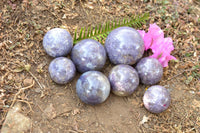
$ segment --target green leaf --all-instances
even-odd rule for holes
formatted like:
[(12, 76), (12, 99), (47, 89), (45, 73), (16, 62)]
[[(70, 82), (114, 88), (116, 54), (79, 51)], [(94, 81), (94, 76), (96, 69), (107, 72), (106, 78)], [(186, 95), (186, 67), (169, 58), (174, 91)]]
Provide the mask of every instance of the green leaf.
[(91, 37), (90, 36), (90, 33), (91, 27), (89, 27), (87, 31), (87, 38)]
[(86, 30), (84, 26), (83, 38), (85, 38), (85, 32)]
[(115, 20), (114, 24), (114, 28), (118, 27), (117, 26), (117, 20)]
[(18, 67), (14, 69), (13, 72), (18, 72), (16, 73), (21, 72), (24, 70), (24, 67)]
[(104, 34), (107, 30), (107, 21), (105, 24), (104, 31), (103, 30)]
[(101, 29), (102, 25), (100, 23), (99, 25), (98, 34), (102, 33), (101, 32)]
[(74, 42), (77, 38), (76, 39), (77, 36), (77, 28), (75, 31), (74, 38)]
[(93, 28), (91, 26), (90, 34), (90, 38), (93, 34)]
[(95, 26), (95, 30), (94, 34), (97, 34), (98, 30), (97, 32), (97, 26)]
[[(107, 36), (110, 32), (116, 28), (124, 26), (131, 26), (135, 28), (139, 28), (140, 27), (144, 24), (146, 23), (146, 22), (149, 18), (149, 14), (147, 13), (140, 15), (135, 15), (129, 18), (125, 18), (121, 20), (119, 19), (120, 20), (109, 21), (104, 24), (105, 25), (99, 24), (98, 26), (92, 27), (88, 27), (87, 30), (87, 36), (86, 33), (86, 28), (81, 28), (80, 33), (79, 31), (79, 36), (77, 39), (77, 29), (75, 30), (74, 39), (74, 44), (75, 44), (80, 41), (84, 39), (91, 38), (92, 38), (98, 41), (103, 42), (104, 42)], [(83, 32), (83, 36), (82, 34)]]
[(80, 31), (79, 38), (82, 38), (82, 32), (84, 28), (82, 27)]

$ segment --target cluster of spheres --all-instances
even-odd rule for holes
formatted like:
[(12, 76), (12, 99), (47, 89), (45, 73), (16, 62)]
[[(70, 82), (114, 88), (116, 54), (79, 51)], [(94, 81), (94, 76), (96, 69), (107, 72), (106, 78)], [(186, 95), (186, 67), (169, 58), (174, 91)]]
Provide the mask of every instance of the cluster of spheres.
[[(45, 35), (43, 39), (43, 46), (47, 54), (55, 58), (50, 62), (49, 69), (48, 69), (51, 79), (58, 84), (65, 84), (71, 81), (75, 76), (77, 71), (83, 74), (77, 79), (76, 88), (76, 92), (78, 96), (84, 103), (92, 105), (99, 104), (105, 101), (109, 96), (111, 92), (119, 96), (128, 96), (132, 94), (137, 88), (140, 83), (147, 85), (152, 85), (145, 93), (143, 97), (144, 107), (149, 111), (153, 113), (160, 113), (167, 109), (170, 103), (170, 95), (167, 89), (162, 86), (154, 85), (161, 80), (163, 73), (163, 67), (157, 59), (148, 57), (143, 58), (144, 48), (144, 44), (143, 40), (138, 31), (132, 28), (128, 27), (119, 27), (110, 32), (105, 42), (104, 46), (96, 40), (90, 39), (85, 39), (79, 42), (74, 46), (72, 37), (68, 31), (64, 29), (59, 28), (55, 28), (48, 31)], [(107, 59), (109, 59), (115, 66), (111, 70), (107, 78), (101, 71), (104, 67)], [(69, 53), (71, 59), (66, 57)], [(132, 66), (136, 64), (135, 68)]]

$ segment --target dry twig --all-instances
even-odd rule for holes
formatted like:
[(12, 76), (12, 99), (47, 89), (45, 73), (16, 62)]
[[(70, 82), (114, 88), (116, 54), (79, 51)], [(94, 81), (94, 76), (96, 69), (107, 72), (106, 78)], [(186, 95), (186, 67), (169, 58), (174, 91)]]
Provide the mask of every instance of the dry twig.
[(30, 88), (34, 86), (35, 82), (33, 79), (33, 83), (29, 86), (22, 88), (15, 94), (12, 104), (11, 103), (10, 108), (12, 108), (16, 101), (18, 96), (21, 92)]

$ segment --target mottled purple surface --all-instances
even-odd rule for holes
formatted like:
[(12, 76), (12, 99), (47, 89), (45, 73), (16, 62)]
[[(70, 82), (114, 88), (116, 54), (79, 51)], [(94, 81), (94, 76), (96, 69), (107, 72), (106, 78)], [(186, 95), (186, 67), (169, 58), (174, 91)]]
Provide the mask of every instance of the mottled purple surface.
[(48, 69), (52, 80), (57, 83), (60, 84), (65, 84), (72, 80), (75, 76), (76, 72), (76, 70), (75, 66), (71, 60), (65, 57), (58, 57), (51, 61), (50, 66), (49, 64), (49, 69)]
[(108, 79), (103, 73), (96, 71), (90, 71), (83, 73), (78, 80), (76, 84), (76, 91), (78, 96), (84, 103), (93, 105), (102, 103), (103, 102), (107, 99), (110, 93), (110, 84)]
[(115, 94), (119, 96), (127, 96), (133, 93), (138, 86), (139, 84), (139, 77), (136, 70), (132, 67), (128, 65), (126, 65), (120, 64), (122, 65), (118, 65), (112, 68), (109, 74), (109, 78), (108, 76), (111, 85), (112, 91)]
[(76, 66), (78, 71), (82, 73), (87, 71), (94, 70), (98, 70), (102, 69), (106, 61), (106, 52), (103, 46), (98, 41), (91, 39), (85, 39), (76, 44), (73, 48), (71, 54), (71, 58), (74, 63)]
[(65, 56), (69, 53), (70, 53), (73, 46), (73, 40), (70, 34), (67, 30), (59, 28), (56, 28), (49, 30), (45, 35), (43, 39), (43, 46), (47, 54), (53, 57), (56, 57)]
[(158, 83), (162, 78), (163, 72), (163, 68), (161, 64), (157, 59), (148, 57), (144, 57), (146, 58), (143, 58), (137, 63), (136, 68), (137, 71), (139, 76), (142, 83), (148, 85), (152, 85)]
[(153, 113), (160, 113), (164, 111), (169, 107), (171, 99), (170, 94), (168, 90), (162, 86), (158, 85), (155, 85), (148, 88), (143, 97), (143, 100), (145, 108), (149, 111)]
[(114, 30), (110, 33), (106, 39), (105, 44), (105, 48), (108, 54), (108, 56), (110, 60), (113, 64), (126, 64), (131, 65), (135, 64), (137, 60), (138, 60), (143, 56), (144, 50), (144, 45), (143, 40), (139, 33), (139, 32), (132, 28), (128, 27), (121, 27)]

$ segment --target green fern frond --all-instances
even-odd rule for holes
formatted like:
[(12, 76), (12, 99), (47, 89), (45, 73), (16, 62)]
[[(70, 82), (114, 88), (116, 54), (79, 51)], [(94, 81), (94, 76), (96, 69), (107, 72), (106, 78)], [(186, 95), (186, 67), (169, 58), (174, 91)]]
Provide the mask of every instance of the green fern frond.
[(88, 38), (97, 40), (98, 41), (102, 43), (103, 43), (110, 32), (116, 28), (126, 26), (137, 28), (141, 27), (142, 25), (146, 23), (146, 22), (149, 18), (149, 14), (148, 13), (144, 13), (146, 14), (133, 16), (130, 18), (126, 18), (117, 21), (116, 19), (113, 21), (106, 22), (105, 25), (99, 24), (99, 26), (95, 26), (93, 29), (93, 27), (89, 27), (86, 33), (86, 29), (85, 27), (80, 30), (79, 34), (77, 34), (77, 29), (75, 30), (74, 37), (74, 44), (75, 44), (84, 39), (88, 39)]

